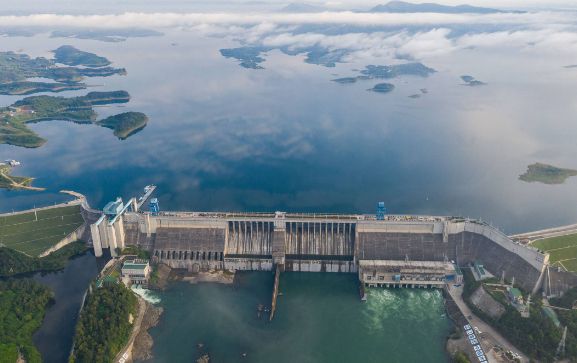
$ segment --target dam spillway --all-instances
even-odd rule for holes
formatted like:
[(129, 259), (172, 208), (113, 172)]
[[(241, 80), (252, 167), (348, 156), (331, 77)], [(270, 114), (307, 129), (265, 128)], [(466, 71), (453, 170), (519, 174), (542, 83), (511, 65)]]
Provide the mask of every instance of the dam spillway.
[[(177, 212), (149, 213), (123, 209), (123, 213), (113, 218), (108, 224), (119, 223), (112, 228), (93, 228), (93, 244), (99, 241), (116, 241), (117, 246), (136, 245), (151, 251), (154, 260), (175, 267), (195, 271), (214, 269), (272, 271), (278, 266), (285, 271), (330, 272), (358, 273), (360, 277), (366, 275), (369, 264), (360, 261), (452, 261), (455, 265), (464, 266), (479, 259), (492, 274), (514, 280), (527, 291), (536, 291), (541, 285), (549, 256), (535, 249), (515, 242), (493, 227), (479, 221), (452, 217), (387, 215), (382, 221), (373, 215), (349, 214), (254, 213)], [(114, 233), (114, 239), (103, 234)]]

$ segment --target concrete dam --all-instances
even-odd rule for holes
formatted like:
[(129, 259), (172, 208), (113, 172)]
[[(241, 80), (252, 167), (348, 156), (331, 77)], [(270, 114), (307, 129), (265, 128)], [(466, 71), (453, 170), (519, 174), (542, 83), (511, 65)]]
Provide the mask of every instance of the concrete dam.
[(475, 261), (482, 261), (489, 272), (496, 276), (512, 279), (525, 290), (535, 292), (542, 286), (549, 257), (535, 249), (513, 241), (498, 230), (480, 221), (451, 217), (386, 215), (379, 219), (375, 215), (355, 214), (305, 214), (280, 212), (270, 213), (166, 212), (140, 212), (138, 203), (133, 199), (125, 205), (117, 200), (117, 206), (107, 206), (99, 219), (91, 225), (91, 239), (97, 256), (102, 255), (102, 248), (110, 248), (113, 257), (117, 249), (129, 245), (139, 246), (150, 251), (155, 261), (165, 263), (171, 267), (197, 271), (213, 269), (239, 270), (329, 272), (356, 273), (363, 284), (382, 286), (406, 286), (433, 287), (444, 277), (452, 280), (450, 270), (458, 274), (458, 266), (464, 266)]

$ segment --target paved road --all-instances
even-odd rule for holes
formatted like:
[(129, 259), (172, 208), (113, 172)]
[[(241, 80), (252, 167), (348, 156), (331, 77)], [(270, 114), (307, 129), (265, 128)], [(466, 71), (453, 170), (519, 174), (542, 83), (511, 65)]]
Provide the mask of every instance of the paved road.
[(132, 352), (131, 352), (135, 338), (139, 334), (141, 325), (146, 309), (146, 303), (142, 298), (138, 297), (138, 314), (135, 319), (131, 335), (127, 343), (123, 349), (118, 353), (113, 362), (123, 363), (127, 362), (132, 361)]
[(495, 329), (480, 319), (471, 311), (462, 298), (463, 287), (454, 287), (453, 285), (449, 285), (449, 292), (455, 302), (469, 322), (470, 326), (476, 326), (482, 332), (481, 337), (482, 346), (485, 351), (486, 355), (490, 362), (496, 362), (496, 361), (489, 352), (495, 344), (502, 346), (505, 350), (509, 350), (518, 353), (521, 357), (521, 363), (528, 363), (529, 361), (528, 357), (516, 348), (496, 331)]

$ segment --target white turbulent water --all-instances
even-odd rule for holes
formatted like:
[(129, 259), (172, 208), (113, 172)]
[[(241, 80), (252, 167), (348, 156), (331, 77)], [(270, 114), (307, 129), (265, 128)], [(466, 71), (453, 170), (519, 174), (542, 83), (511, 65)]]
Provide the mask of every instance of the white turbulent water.
[(146, 289), (140, 286), (132, 285), (131, 290), (148, 302), (154, 304), (159, 304), (161, 301), (161, 299), (156, 292), (152, 291), (153, 290)]

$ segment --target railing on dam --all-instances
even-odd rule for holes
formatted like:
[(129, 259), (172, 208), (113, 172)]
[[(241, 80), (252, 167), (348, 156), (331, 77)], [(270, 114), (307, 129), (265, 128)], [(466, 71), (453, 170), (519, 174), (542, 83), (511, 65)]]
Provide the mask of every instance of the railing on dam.
[[(171, 217), (193, 219), (221, 219), (233, 221), (252, 220), (276, 220), (280, 219), (301, 221), (305, 220), (331, 221), (335, 220), (352, 222), (358, 221), (395, 222), (421, 222), (425, 223), (436, 222), (440, 222), (451, 219), (456, 217), (436, 216), (408, 215), (386, 215), (383, 220), (377, 220), (376, 216), (372, 214), (347, 214), (325, 213), (300, 213), (270, 212), (208, 212), (186, 211), (166, 211), (158, 213), (158, 217)], [(149, 212), (143, 212), (144, 215)]]

